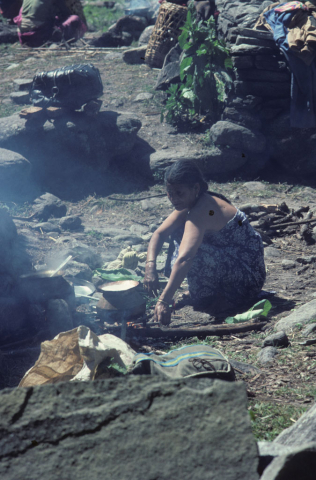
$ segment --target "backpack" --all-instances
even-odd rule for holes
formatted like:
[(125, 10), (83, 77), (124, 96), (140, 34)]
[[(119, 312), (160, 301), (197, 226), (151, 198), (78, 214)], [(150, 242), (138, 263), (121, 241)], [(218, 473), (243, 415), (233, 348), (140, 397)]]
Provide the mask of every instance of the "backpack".
[(132, 374), (146, 374), (157, 375), (163, 378), (171, 378), (175, 379), (201, 376), (231, 381), (235, 381), (235, 376), (234, 371), (229, 361), (220, 351), (205, 344), (196, 344), (179, 348), (163, 355), (158, 355), (153, 353), (147, 354), (140, 353), (135, 356), (133, 362)]
[(103, 94), (103, 86), (99, 70), (91, 64), (79, 64), (60, 68), (53, 71), (39, 73), (33, 78), (33, 82), (31, 90), (31, 97), (33, 105), (43, 107), (55, 106), (60, 107), (66, 107), (74, 110), (79, 109), (88, 102), (97, 98)]

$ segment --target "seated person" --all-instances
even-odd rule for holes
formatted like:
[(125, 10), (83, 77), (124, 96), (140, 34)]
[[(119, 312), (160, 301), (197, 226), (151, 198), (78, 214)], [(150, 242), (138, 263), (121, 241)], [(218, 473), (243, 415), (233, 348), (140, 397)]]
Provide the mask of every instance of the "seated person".
[(83, 36), (87, 29), (85, 22), (77, 15), (72, 15), (70, 10), (66, 3), (66, 0), (23, 0), (22, 7), (19, 16), (14, 19), (15, 23), (19, 26), (18, 31), (20, 43), (33, 47), (39, 46), (49, 40), (58, 41), (63, 37), (67, 40), (72, 38), (77, 39)]
[(155, 262), (162, 245), (171, 236), (169, 251), (166, 264), (165, 275), (170, 277), (167, 285), (160, 296), (155, 309), (155, 320), (165, 325), (170, 324), (172, 298), (186, 276), (192, 305), (214, 307), (214, 311), (235, 308), (256, 297), (262, 289), (266, 276), (262, 239), (249, 223), (245, 214), (237, 209), (223, 195), (207, 191), (208, 187), (198, 167), (192, 161), (177, 161), (165, 171), (165, 183), (168, 197), (175, 209), (171, 214), (153, 234), (148, 247), (144, 283), (144, 289), (151, 294), (157, 294), (159, 285)]

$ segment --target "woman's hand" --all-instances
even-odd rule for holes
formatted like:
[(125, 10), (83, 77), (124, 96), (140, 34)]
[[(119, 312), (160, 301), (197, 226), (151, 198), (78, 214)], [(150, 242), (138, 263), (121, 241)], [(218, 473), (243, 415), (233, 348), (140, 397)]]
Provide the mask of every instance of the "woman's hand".
[(154, 321), (166, 326), (170, 324), (171, 322), (171, 310), (169, 306), (163, 303), (158, 301), (155, 308), (154, 317)]
[(159, 284), (159, 278), (155, 267), (146, 267), (143, 285), (144, 290), (150, 295), (152, 296), (156, 296), (158, 295), (158, 291), (160, 287)]

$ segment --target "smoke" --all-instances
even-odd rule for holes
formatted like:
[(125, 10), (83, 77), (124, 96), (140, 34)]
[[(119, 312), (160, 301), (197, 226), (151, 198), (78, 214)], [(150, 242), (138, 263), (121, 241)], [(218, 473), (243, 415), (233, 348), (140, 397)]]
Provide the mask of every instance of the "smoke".
[(158, 12), (160, 5), (157, 0), (131, 0), (126, 2), (126, 9), (125, 13), (128, 14), (136, 14), (140, 16), (145, 16), (149, 18), (153, 17)]

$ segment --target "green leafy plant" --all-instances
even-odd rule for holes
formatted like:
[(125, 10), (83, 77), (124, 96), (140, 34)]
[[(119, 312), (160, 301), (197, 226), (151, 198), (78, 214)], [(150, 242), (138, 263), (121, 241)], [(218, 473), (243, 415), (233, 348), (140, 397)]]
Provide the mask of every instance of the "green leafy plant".
[(205, 23), (197, 22), (194, 6), (190, 5), (188, 9), (187, 18), (179, 38), (179, 44), (183, 51), (180, 67), (180, 77), (182, 84), (172, 84), (167, 91), (168, 97), (164, 108), (161, 114), (161, 121), (165, 120), (170, 123), (175, 124), (188, 120), (193, 121), (203, 112), (208, 112), (216, 118), (219, 113), (219, 107), (227, 97), (232, 81), (226, 70), (233, 67), (228, 50), (223, 42), (217, 39), (215, 27), (215, 21), (212, 17)]

